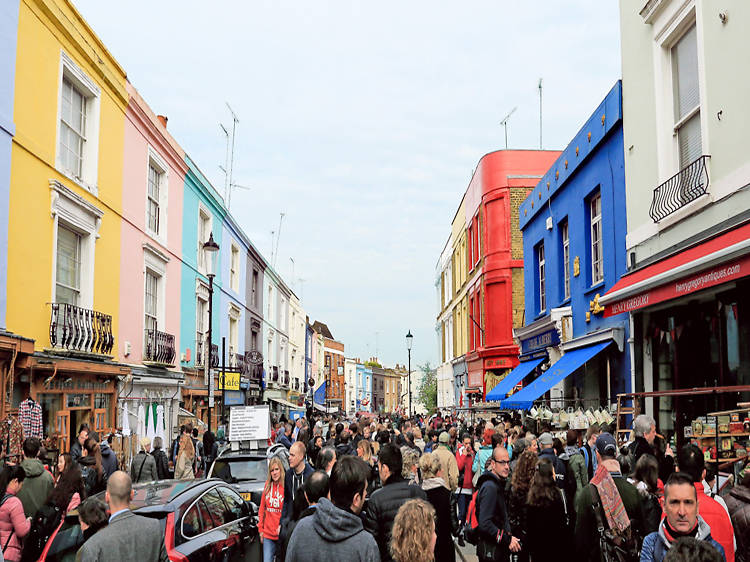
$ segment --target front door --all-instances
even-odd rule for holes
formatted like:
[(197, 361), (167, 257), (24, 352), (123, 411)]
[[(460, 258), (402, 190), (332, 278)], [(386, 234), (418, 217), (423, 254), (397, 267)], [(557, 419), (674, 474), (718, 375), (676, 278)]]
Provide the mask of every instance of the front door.
[(68, 452), (70, 448), (70, 411), (64, 410), (59, 410), (56, 415), (56, 431), (59, 436), (58, 448), (60, 453)]

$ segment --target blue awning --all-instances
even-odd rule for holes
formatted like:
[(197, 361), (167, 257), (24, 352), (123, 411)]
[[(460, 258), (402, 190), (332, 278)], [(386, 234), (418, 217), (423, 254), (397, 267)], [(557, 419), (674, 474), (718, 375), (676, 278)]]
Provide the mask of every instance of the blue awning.
[(321, 404), (321, 405), (325, 403), (326, 395), (326, 382), (323, 382), (319, 388), (315, 390), (313, 399), (314, 403)]
[(526, 387), (509, 397), (501, 401), (500, 406), (506, 409), (530, 409), (534, 401), (558, 383), (574, 372), (610, 344), (611, 340), (566, 352), (560, 360), (555, 363), (545, 372)]
[(540, 358), (522, 362), (505, 376), (486, 396), (486, 401), (499, 401), (504, 400), (509, 392), (538, 366), (543, 362), (544, 358)]

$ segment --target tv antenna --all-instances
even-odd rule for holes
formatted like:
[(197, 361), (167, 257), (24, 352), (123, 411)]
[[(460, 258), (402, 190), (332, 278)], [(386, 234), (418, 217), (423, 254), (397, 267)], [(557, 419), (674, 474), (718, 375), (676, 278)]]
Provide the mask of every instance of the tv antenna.
[(508, 133), (507, 128), (509, 119), (517, 109), (517, 107), (514, 107), (500, 122), (500, 124), (504, 127), (505, 139), (505, 148), (508, 149)]
[(233, 182), (233, 173), (234, 151), (237, 125), (239, 120), (229, 104), (225, 102), (232, 116), (232, 130), (231, 135), (225, 126), (221, 122), (219, 125), (226, 137), (226, 142), (225, 167), (219, 166), (225, 175), (224, 197), (227, 205), (229, 211), (231, 207), (231, 196), (233, 187), (248, 190), (252, 188), (238, 184)]
[(539, 97), (539, 128), (540, 134), (539, 145), (540, 151), (542, 148), (542, 92), (543, 88), (542, 83), (542, 78), (540, 78), (538, 83)]
[[(281, 231), (282, 224), (285, 213), (280, 211), (280, 219), (279, 224), (278, 231), (272, 231), (272, 267), (276, 268), (275, 267), (276, 260), (278, 256), (278, 250)], [(276, 234), (275, 243), (274, 242), (274, 233)]]

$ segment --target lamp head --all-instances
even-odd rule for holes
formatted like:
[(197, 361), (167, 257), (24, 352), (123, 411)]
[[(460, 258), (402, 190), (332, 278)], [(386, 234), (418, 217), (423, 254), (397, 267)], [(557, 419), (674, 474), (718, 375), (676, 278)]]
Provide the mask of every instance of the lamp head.
[(215, 264), (216, 258), (218, 254), (219, 249), (219, 245), (214, 241), (212, 232), (210, 232), (209, 240), (204, 243), (202, 247), (205, 253), (207, 253), (206, 257), (207, 275), (211, 277), (215, 276)]
[(409, 330), (406, 336), (407, 349), (411, 351), (412, 347), (413, 336)]

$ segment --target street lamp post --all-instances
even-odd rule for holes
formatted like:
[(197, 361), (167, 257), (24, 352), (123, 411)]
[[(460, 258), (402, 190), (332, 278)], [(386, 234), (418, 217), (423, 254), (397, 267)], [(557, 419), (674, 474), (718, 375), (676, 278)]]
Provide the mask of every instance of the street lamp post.
[(209, 393), (208, 402), (208, 430), (211, 431), (211, 420), (214, 397), (214, 393), (213, 376), (211, 370), (212, 322), (213, 281), (215, 276), (215, 260), (219, 250), (219, 246), (214, 240), (211, 232), (208, 241), (203, 244), (202, 249), (208, 254), (205, 256), (206, 274), (209, 280), (208, 325), (208, 339), (206, 347), (204, 350), (204, 367), (208, 376), (208, 389)]
[(406, 336), (406, 341), (408, 353), (408, 402), (408, 417), (411, 418), (412, 414), (412, 408), (411, 385), (411, 350), (412, 346), (413, 336), (409, 330)]

